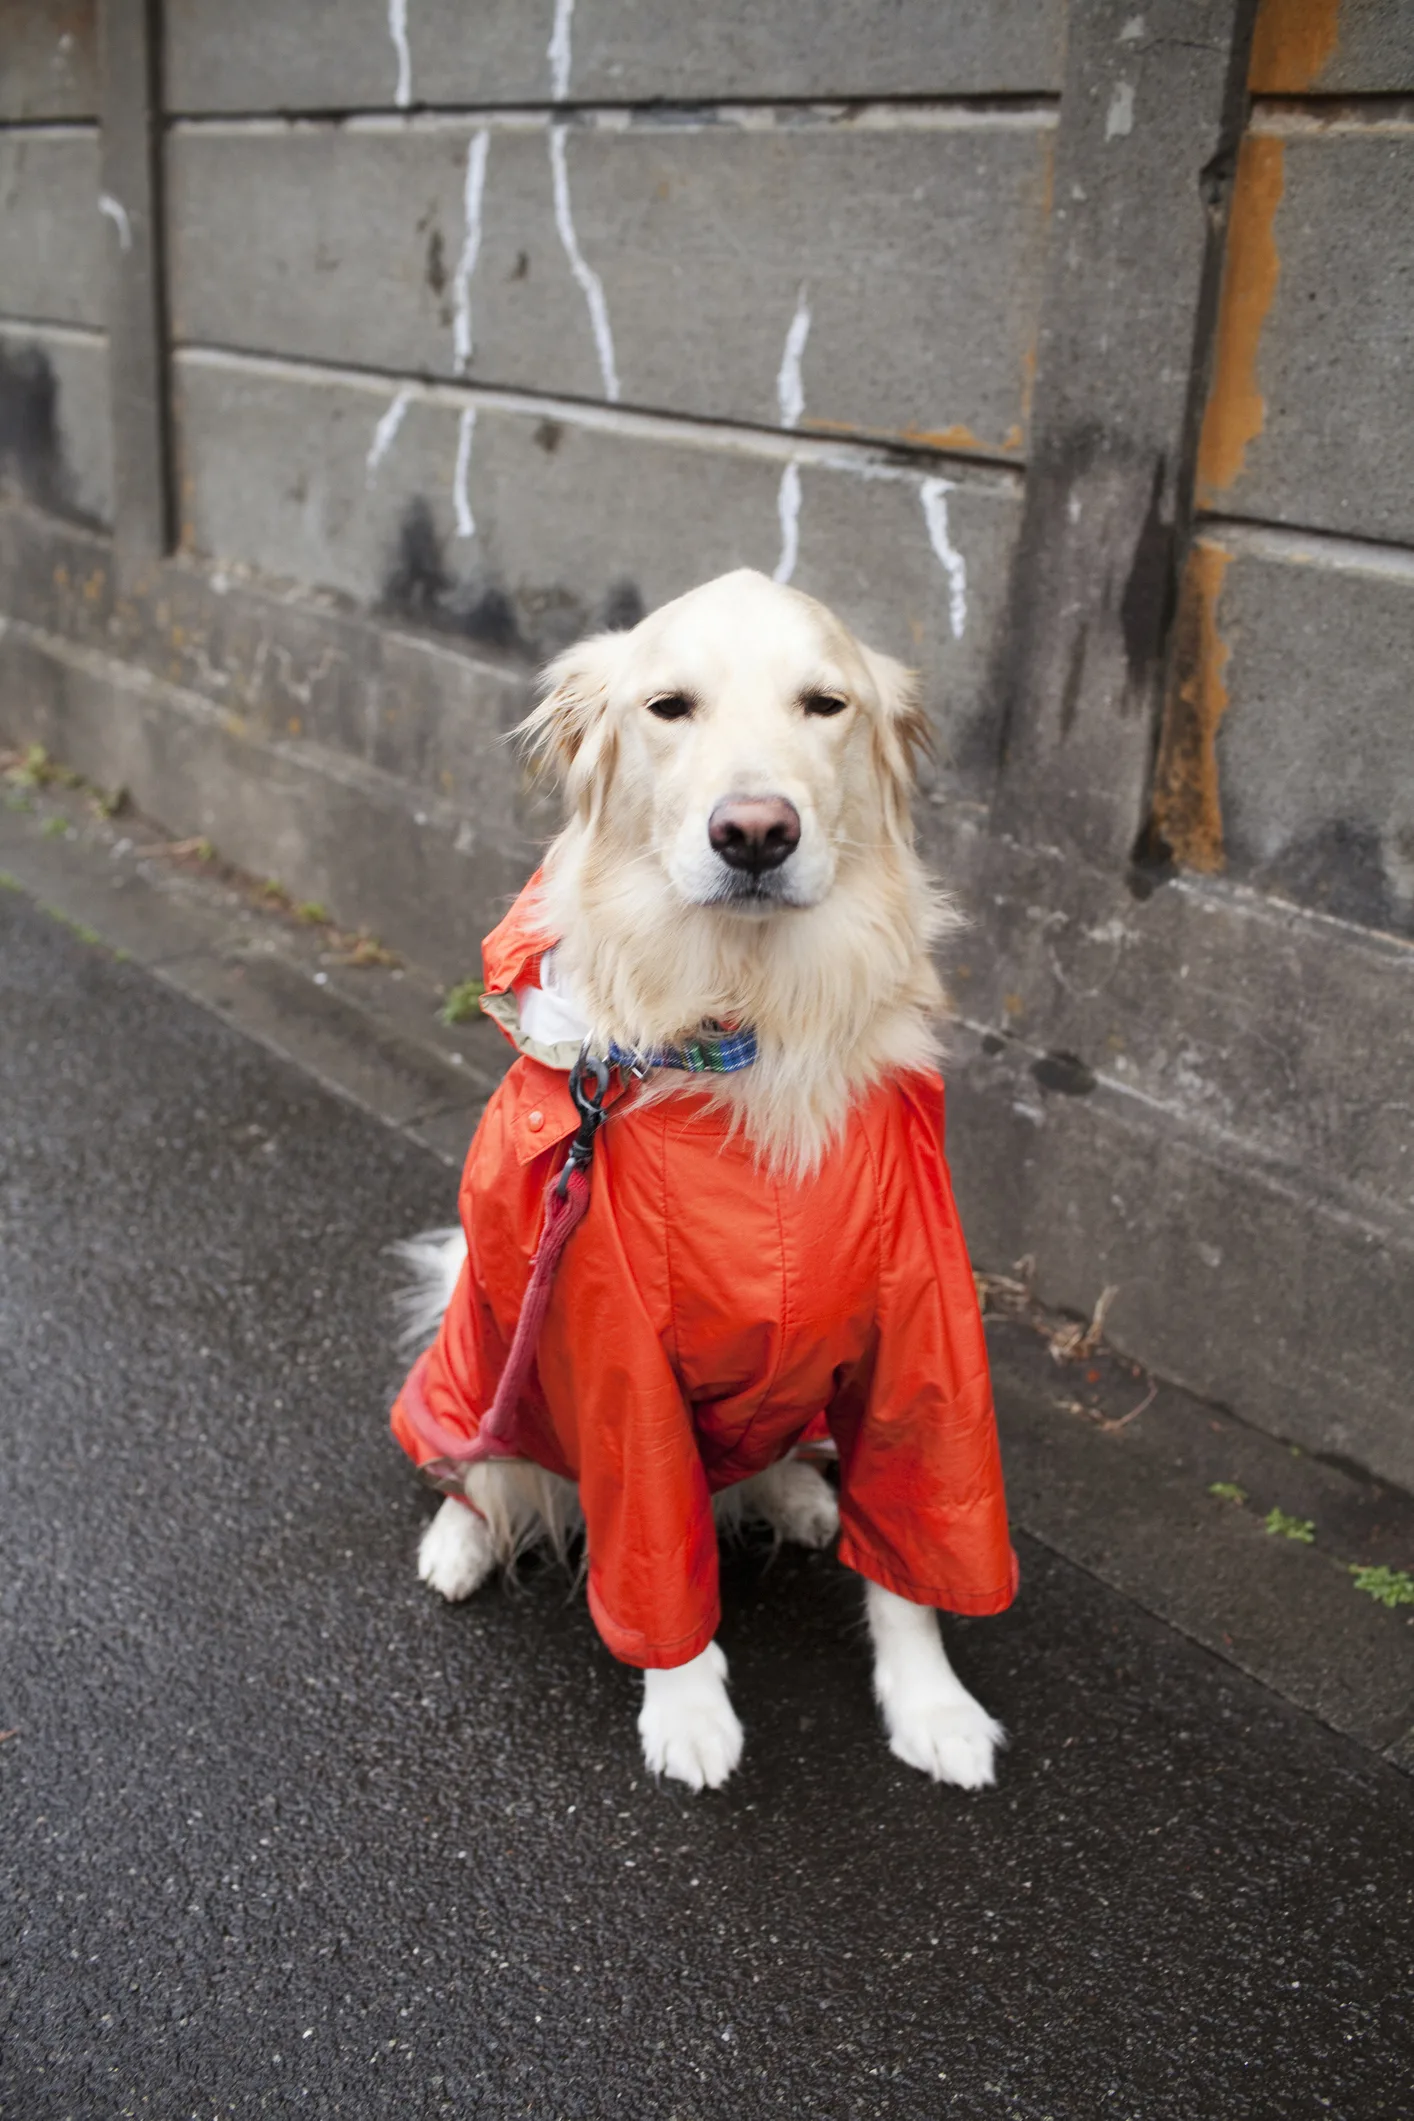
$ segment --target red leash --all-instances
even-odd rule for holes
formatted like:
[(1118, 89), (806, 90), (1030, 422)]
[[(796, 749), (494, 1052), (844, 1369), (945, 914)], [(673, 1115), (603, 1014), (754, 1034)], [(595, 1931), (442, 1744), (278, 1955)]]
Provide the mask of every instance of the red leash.
[(589, 1203), (590, 1183), (588, 1167), (571, 1163), (547, 1193), (543, 1224), (513, 1341), (492, 1402), (476, 1433), (459, 1454), (464, 1466), (491, 1457), (519, 1456), (513, 1434), (515, 1414), (525, 1387), (551, 1297), (554, 1278), (568, 1238), (586, 1213)]
[[(582, 1054), (570, 1072), (569, 1088), (581, 1121), (563, 1169), (547, 1190), (543, 1222), (512, 1343), (492, 1402), (473, 1437), (469, 1438), (440, 1421), (418, 1390), (404, 1393), (404, 1407), (415, 1430), (436, 1453), (421, 1469), (425, 1478), (466, 1502), (462, 1477), (467, 1467), (493, 1457), (520, 1457), (514, 1435), (515, 1416), (527, 1381), (551, 1298), (554, 1279), (568, 1239), (588, 1211), (593, 1144), (603, 1117), (603, 1100), (609, 1081), (609, 1063)], [(592, 1070), (593, 1088), (584, 1080)]]

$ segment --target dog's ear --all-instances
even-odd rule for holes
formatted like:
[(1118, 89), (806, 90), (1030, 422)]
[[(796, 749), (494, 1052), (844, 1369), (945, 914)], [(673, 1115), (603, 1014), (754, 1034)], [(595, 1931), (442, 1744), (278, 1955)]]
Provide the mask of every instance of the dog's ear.
[(587, 638), (553, 660), (541, 674), (542, 699), (517, 730), (533, 768), (557, 779), (573, 804), (591, 803), (611, 772), (615, 747), (607, 710), (609, 689), (624, 651), (625, 634), (610, 632)]
[(860, 644), (860, 651), (876, 693), (878, 708), (875, 724), (876, 757), (899, 817), (906, 818), (921, 761), (934, 753), (933, 728), (921, 701), (918, 674), (895, 660)]

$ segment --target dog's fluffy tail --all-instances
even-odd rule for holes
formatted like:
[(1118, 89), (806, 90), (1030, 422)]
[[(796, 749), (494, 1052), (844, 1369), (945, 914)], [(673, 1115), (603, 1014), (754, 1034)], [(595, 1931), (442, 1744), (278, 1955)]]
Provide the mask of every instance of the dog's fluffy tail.
[(431, 1229), (391, 1247), (406, 1277), (394, 1300), (399, 1322), (398, 1344), (407, 1353), (418, 1353), (432, 1342), (455, 1290), (468, 1252), (464, 1233), (460, 1226)]

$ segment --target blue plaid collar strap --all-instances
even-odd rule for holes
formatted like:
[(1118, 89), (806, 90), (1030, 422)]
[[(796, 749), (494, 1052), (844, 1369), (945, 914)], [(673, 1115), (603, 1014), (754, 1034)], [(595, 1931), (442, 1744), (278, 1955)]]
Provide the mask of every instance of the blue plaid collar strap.
[(672, 1068), (697, 1073), (730, 1073), (746, 1068), (758, 1058), (755, 1032), (749, 1027), (728, 1028), (709, 1020), (695, 1036), (680, 1046), (667, 1046), (644, 1052), (627, 1051), (616, 1044), (611, 1045), (608, 1056), (609, 1063), (639, 1076), (654, 1068)]

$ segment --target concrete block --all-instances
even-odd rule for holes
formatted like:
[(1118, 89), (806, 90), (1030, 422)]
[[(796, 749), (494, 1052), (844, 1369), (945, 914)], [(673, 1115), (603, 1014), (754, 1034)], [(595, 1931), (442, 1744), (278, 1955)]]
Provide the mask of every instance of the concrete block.
[(94, 128), (59, 126), (20, 132), (0, 132), (0, 299), (10, 319), (102, 327), (106, 322), (101, 219), (98, 134)]
[[(532, 658), (544, 657), (596, 625), (625, 622), (710, 576), (744, 564), (772, 572), (796, 545), (795, 584), (825, 597), (864, 638), (921, 666), (950, 775), (980, 785), (990, 767), (985, 686), (1018, 511), (1012, 475), (970, 471), (945, 492), (928, 472), (834, 445), (739, 434), (569, 407), (413, 387), (392, 433), (398, 383), (188, 352), (176, 361), (184, 543), (193, 551), (262, 568)], [(783, 484), (795, 455), (800, 495), (789, 538), (782, 531)]]
[[(561, 134), (536, 121), (178, 129), (170, 142), (171, 294), (179, 341), (474, 381), (772, 426), (782, 421), (781, 378), (789, 334), (805, 330), (796, 354), (802, 403), (789, 406), (792, 424), (839, 433), (868, 432), (1013, 457), (1021, 451), (1045, 232), (1049, 123), (1006, 113), (780, 123), (768, 119), (572, 124)], [(565, 247), (567, 229), (603, 295), (598, 329)], [(476, 266), (463, 271), (470, 231)]]
[(0, 122), (93, 118), (97, 110), (96, 57), (96, 0), (0, 0), (0, 47), (4, 50), (0, 71)]
[(1208, 526), (1189, 565), (1179, 651), (1159, 762), (1154, 816), (1164, 841), (1182, 862), (1227, 873), (1344, 919), (1414, 937), (1414, 780), (1410, 773), (1409, 672), (1414, 656), (1414, 555), (1387, 548), (1232, 524)]
[(1218, 623), (1231, 648), (1227, 672), (1229, 708), (1218, 728), (1216, 746), (1227, 864), (1231, 873), (1333, 914), (1414, 937), (1414, 771), (1411, 767), (1410, 672), (1414, 665), (1414, 555), (1399, 569), (1321, 566), (1318, 549), (1306, 553), (1237, 553), (1225, 579)]
[(1199, 459), (1198, 501), (1213, 511), (1384, 540), (1414, 541), (1414, 396), (1408, 347), (1414, 298), (1414, 125), (1337, 109), (1330, 119), (1283, 112), (1259, 118), (1243, 145), (1233, 206), (1215, 364)]
[(1414, 14), (1398, 0), (1339, 0), (1310, 7), (1290, 4), (1290, 0), (1264, 0), (1258, 11), (1249, 78), (1253, 93), (1264, 95), (1407, 93), (1414, 89)]
[(112, 463), (108, 365), (105, 336), (101, 333), (61, 327), (13, 327), (0, 322), (0, 490), (63, 514), (107, 526), (112, 518)]
[(488, 0), (471, 18), (458, 0), (415, 0), (402, 19), (382, 7), (355, 13), (337, 0), (312, 0), (294, 13), (278, 0), (251, 0), (236, 13), (220, 0), (176, 0), (167, 10), (166, 102), (175, 111), (349, 110), (444, 104), (537, 103), (558, 95), (580, 101), (1012, 94), (1051, 91), (1059, 85), (1064, 10), (1060, 0), (901, 0), (879, 9), (857, 0), (827, 0), (807, 11), (734, 0), (688, 14), (671, 0), (577, 0), (551, 53), (559, 16), (550, 4), (529, 9), (513, 0)]
[[(1137, 897), (1123, 878), (1087, 869), (1053, 850), (1025, 848), (994, 837), (953, 808), (930, 808), (922, 829), (925, 851), (975, 923), (947, 952), (948, 980), (958, 1013), (997, 1056), (1009, 1050), (1029, 1076), (1020, 1116), (1034, 1125), (1067, 1097), (1084, 1103), (1108, 1084), (1116, 1097), (1142, 1105), (1170, 1132), (1194, 1138), (1214, 1159), (1223, 1155), (1284, 1172), (1293, 1188), (1309, 1187), (1353, 1218), (1377, 1221), (1403, 1214), (1414, 1191), (1414, 1130), (1405, 1089), (1414, 1069), (1414, 954), (1405, 944), (1277, 903), (1224, 880), (1184, 877)], [(1361, 1065), (1350, 1067), (1350, 1026), (1360, 1026)]]

